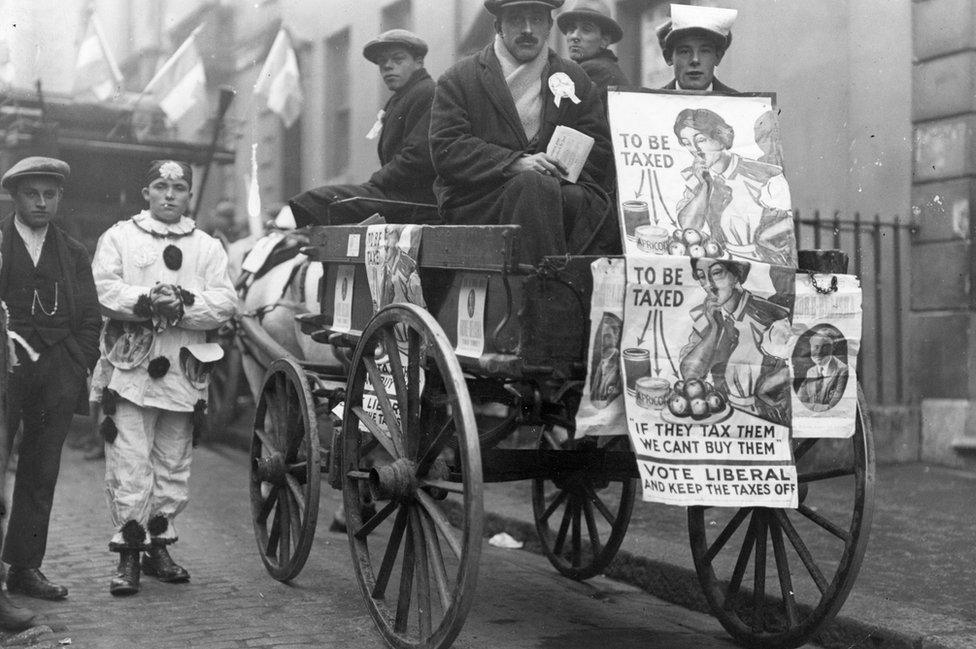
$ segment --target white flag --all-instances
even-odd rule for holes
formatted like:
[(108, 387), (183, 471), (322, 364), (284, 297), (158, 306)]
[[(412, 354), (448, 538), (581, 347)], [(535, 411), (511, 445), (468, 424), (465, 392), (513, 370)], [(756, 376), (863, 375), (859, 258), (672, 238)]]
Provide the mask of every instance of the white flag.
[(159, 105), (171, 123), (178, 126), (180, 133), (192, 137), (207, 120), (208, 108), (206, 93), (206, 79), (203, 62), (196, 47), (196, 37), (203, 25), (199, 25), (187, 39), (163, 65), (146, 86), (143, 94), (151, 93), (158, 98)]
[(249, 226), (251, 235), (255, 237), (261, 237), (264, 233), (263, 223), (261, 217), (261, 202), (258, 178), (257, 147), (257, 143), (253, 143), (251, 154), (251, 168), (247, 191), (247, 209)]
[(90, 17), (84, 38), (80, 44), (76, 59), (73, 94), (77, 96), (90, 91), (100, 102), (111, 98), (116, 100), (121, 96), (123, 77), (113, 56), (106, 43), (102, 29), (93, 12)]
[(304, 100), (297, 59), (287, 31), (283, 28), (278, 32), (254, 86), (254, 94), (266, 99), (268, 109), (280, 116), (285, 127), (290, 128), (301, 114)]

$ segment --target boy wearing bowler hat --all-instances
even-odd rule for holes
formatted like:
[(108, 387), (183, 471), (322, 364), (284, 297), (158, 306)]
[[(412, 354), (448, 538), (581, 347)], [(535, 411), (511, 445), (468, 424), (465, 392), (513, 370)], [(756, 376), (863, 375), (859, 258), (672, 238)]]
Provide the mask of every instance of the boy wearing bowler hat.
[[(101, 321), (87, 250), (52, 222), (57, 215), (70, 168), (66, 162), (50, 157), (27, 157), (5, 172), (0, 184), (13, 198), (14, 214), (0, 221), (0, 260), (0, 296), (9, 311), (9, 335), (18, 341), (14, 370), (8, 380), (6, 438), (0, 445), (0, 463), (5, 467), (17, 426), (23, 426), (11, 513), (3, 546), (3, 561), (11, 565), (7, 577), (7, 591), (45, 600), (66, 598), (67, 588), (49, 581), (39, 569), (44, 558), (54, 491), (59, 471), (62, 447), (74, 412), (87, 414), (86, 379), (98, 357), (97, 339)], [(7, 598), (0, 597), (0, 625), (10, 629), (26, 625), (30, 616), (23, 610), (13, 611)]]
[(338, 224), (358, 222), (377, 212), (391, 221), (405, 223), (424, 223), (437, 221), (436, 209), (420, 207), (394, 206), (365, 200), (333, 205), (338, 201), (355, 197), (392, 200), (431, 205), (436, 203), (432, 188), (434, 177), (428, 142), (430, 109), (434, 91), (434, 82), (423, 66), (428, 47), (421, 38), (404, 29), (394, 29), (383, 33), (365, 45), (362, 56), (377, 66), (384, 83), (393, 94), (379, 113), (366, 138), (377, 141), (377, 152), (381, 166), (366, 183), (355, 185), (329, 185), (310, 190), (296, 196), (289, 201), (297, 226), (317, 224)]
[(572, 8), (559, 14), (556, 19), (557, 25), (565, 37), (570, 58), (579, 64), (598, 87), (604, 91), (610, 86), (628, 86), (629, 81), (618, 65), (618, 59), (609, 46), (620, 41), (623, 36), (622, 28), (611, 16), (605, 0), (578, 0)]
[(737, 16), (737, 10), (722, 8), (671, 4), (671, 19), (657, 28), (656, 32), (665, 61), (674, 68), (675, 79), (662, 88), (701, 91), (723, 94), (733, 94), (737, 92), (715, 78), (715, 71), (732, 41), (731, 27)]
[(219, 344), (206, 342), (206, 332), (224, 325), (236, 312), (237, 297), (228, 275), (227, 257), (220, 242), (197, 228), (193, 219), (186, 216), (192, 195), (193, 169), (183, 161), (157, 160), (148, 167), (142, 193), (150, 208), (109, 228), (99, 240), (93, 264), (93, 272), (103, 313), (109, 318), (101, 335), (101, 356), (110, 367), (110, 375), (101, 392), (102, 434), (105, 440), (106, 491), (113, 528), (108, 550), (120, 553), (117, 573), (110, 585), (111, 595), (127, 595), (139, 592), (141, 572), (170, 584), (189, 581), (189, 572), (171, 559), (167, 547), (179, 540), (174, 520), (187, 505), (192, 449), (204, 425), (209, 371), (222, 354)]

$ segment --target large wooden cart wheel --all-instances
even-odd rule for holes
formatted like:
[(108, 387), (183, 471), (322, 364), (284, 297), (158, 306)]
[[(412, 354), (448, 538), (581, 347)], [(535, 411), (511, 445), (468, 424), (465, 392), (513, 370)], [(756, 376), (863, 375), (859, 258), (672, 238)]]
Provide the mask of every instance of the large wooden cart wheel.
[(293, 359), (281, 358), (272, 362), (267, 371), (256, 408), (250, 454), (250, 495), (253, 527), (261, 558), (270, 575), (279, 581), (287, 581), (298, 575), (306, 562), (313, 540), (318, 514), (321, 457), (313, 400), (304, 371)]
[[(632, 478), (620, 479), (596, 478), (580, 472), (559, 475), (546, 479), (534, 479), (532, 485), (532, 507), (537, 533), (544, 553), (555, 568), (563, 575), (575, 580), (584, 580), (602, 573), (615, 556), (624, 538), (630, 521), (638, 482)], [(572, 439), (561, 442), (553, 436), (547, 427), (540, 442), (542, 450), (553, 448), (597, 452), (599, 448), (617, 451), (629, 451), (629, 441), (626, 436), (590, 437), (579, 440)]]
[(801, 439), (793, 442), (799, 485), (799, 509), (745, 508), (740, 509), (691, 507), (688, 513), (691, 546), (698, 576), (713, 613), (737, 642), (748, 647), (796, 647), (804, 643), (837, 613), (853, 586), (866, 549), (873, 512), (875, 472), (873, 440), (865, 412), (864, 399), (860, 392), (855, 434), (849, 440)]
[[(449, 646), (458, 633), (473, 601), (483, 531), (483, 496), (482, 469), (476, 423), (464, 377), (448, 339), (434, 319), (426, 311), (409, 304), (394, 304), (381, 309), (366, 326), (354, 354), (348, 382), (341, 438), (344, 501), (353, 565), (369, 612), (386, 641), (395, 648), (441, 649)], [(385, 391), (366, 387), (387, 385)]]

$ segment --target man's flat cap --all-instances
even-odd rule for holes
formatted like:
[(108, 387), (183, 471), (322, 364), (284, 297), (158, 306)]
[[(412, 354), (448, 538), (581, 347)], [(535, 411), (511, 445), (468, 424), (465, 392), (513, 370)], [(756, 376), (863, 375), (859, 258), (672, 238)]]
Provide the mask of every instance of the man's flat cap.
[(609, 8), (604, 0), (578, 0), (572, 8), (559, 14), (556, 19), (558, 28), (565, 34), (571, 25), (578, 21), (589, 21), (598, 26), (611, 43), (619, 42), (623, 36), (622, 28), (611, 16)]
[(9, 192), (13, 192), (17, 181), (27, 176), (39, 176), (53, 178), (62, 182), (70, 176), (70, 167), (66, 162), (54, 158), (38, 156), (33, 156), (22, 159), (5, 172), (0, 180), (0, 185)]
[(426, 42), (415, 34), (405, 29), (392, 29), (381, 34), (376, 38), (370, 41), (364, 46), (363, 53), (365, 58), (375, 64), (378, 64), (378, 57), (381, 51), (391, 46), (403, 47), (418, 57), (424, 57), (428, 51), (428, 46)]
[(503, 8), (522, 5), (541, 5), (549, 10), (560, 9), (564, 3), (564, 0), (484, 0), (484, 5), (487, 11), (497, 16)]
[(732, 37), (731, 28), (737, 16), (737, 10), (715, 7), (694, 6), (671, 4), (671, 18), (656, 29), (658, 40), (665, 57), (669, 59), (676, 37), (692, 32), (704, 33), (712, 36), (722, 49), (726, 49), (731, 45)]

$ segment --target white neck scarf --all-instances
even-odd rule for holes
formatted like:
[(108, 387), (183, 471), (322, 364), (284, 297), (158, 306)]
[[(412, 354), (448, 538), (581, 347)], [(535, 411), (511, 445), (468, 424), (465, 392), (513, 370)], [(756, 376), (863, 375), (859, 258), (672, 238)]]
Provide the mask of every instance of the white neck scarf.
[(523, 63), (514, 58), (505, 45), (500, 35), (496, 34), (493, 45), (494, 52), (499, 60), (504, 78), (512, 96), (518, 115), (527, 139), (531, 140), (537, 133), (541, 125), (543, 97), (542, 76), (543, 71), (548, 62), (548, 47), (543, 47), (535, 59)]

